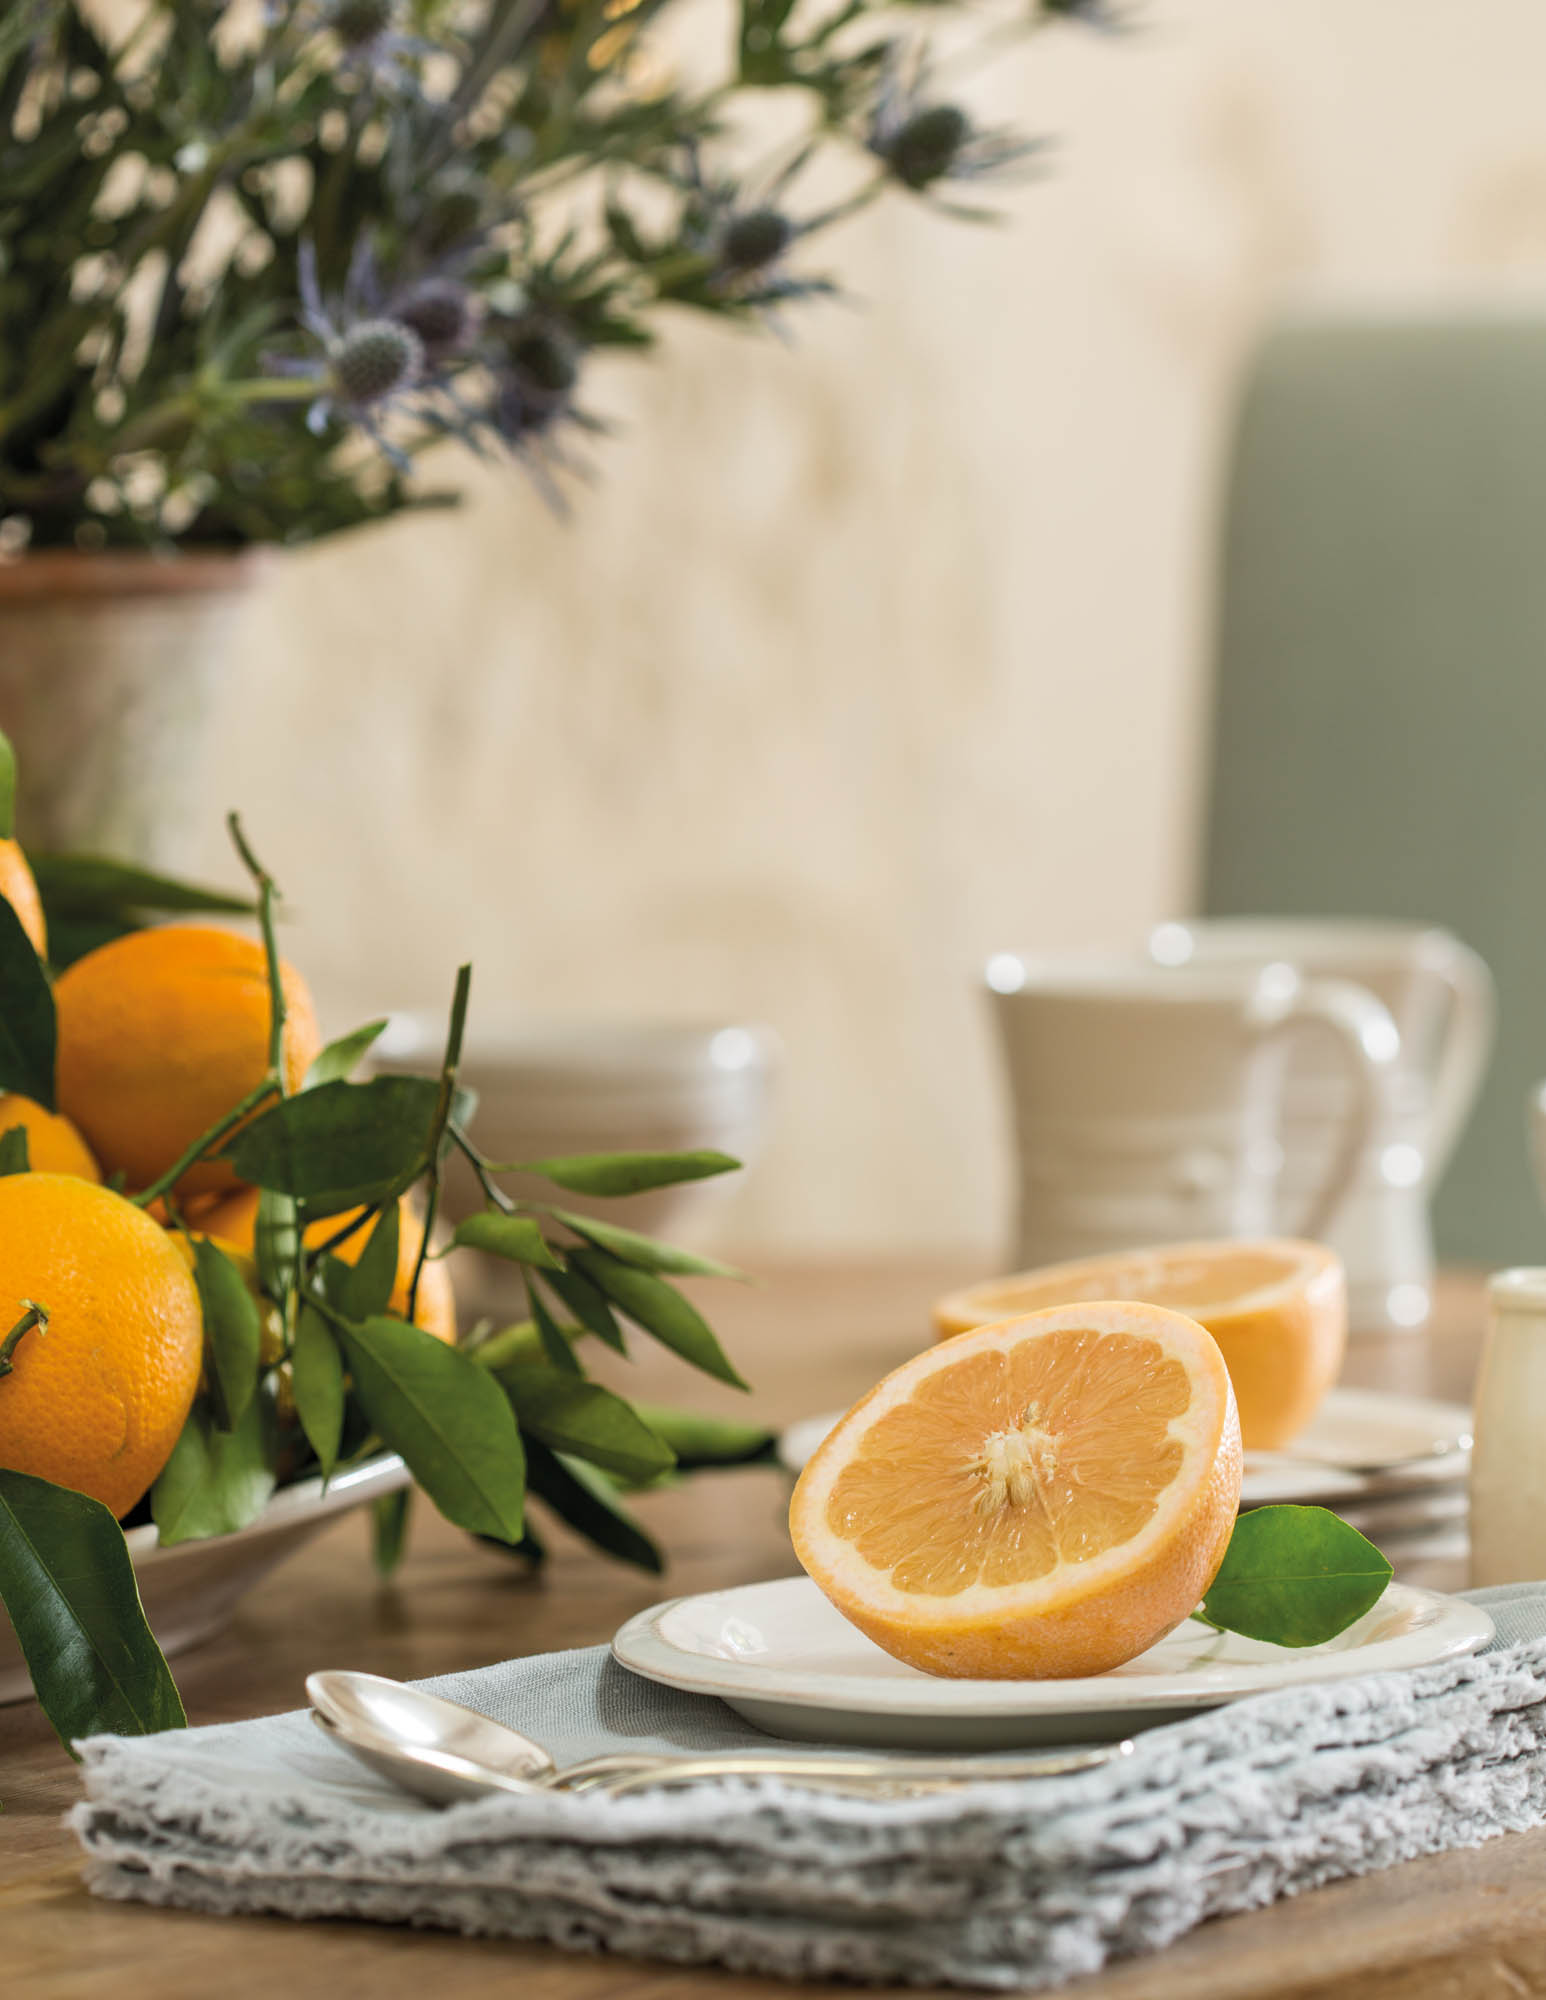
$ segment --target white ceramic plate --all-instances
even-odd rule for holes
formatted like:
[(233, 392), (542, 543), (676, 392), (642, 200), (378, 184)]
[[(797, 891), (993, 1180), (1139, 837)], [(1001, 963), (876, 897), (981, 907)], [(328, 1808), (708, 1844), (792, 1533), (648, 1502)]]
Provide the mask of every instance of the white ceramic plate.
[(668, 1601), (632, 1618), (613, 1639), (614, 1658), (632, 1671), (675, 1688), (717, 1697), (762, 1730), (796, 1739), (898, 1747), (983, 1748), (1111, 1739), (1212, 1706), (1291, 1685), (1424, 1665), (1476, 1651), (1493, 1636), (1492, 1620), (1474, 1604), (1392, 1582), (1372, 1611), (1335, 1639), (1317, 1647), (1291, 1650), (1218, 1633), (1190, 1619), (1147, 1652), (1105, 1676), (1059, 1681), (973, 1681), (932, 1677), (894, 1660), (844, 1620), (808, 1578), (799, 1577)]
[[(162, 1547), (153, 1524), (127, 1530), (126, 1537), (148, 1622), (165, 1653), (172, 1657), (211, 1635), (229, 1619), (239, 1599), (279, 1563), (340, 1514), (407, 1485), (411, 1478), (400, 1456), (383, 1452), (336, 1474), (324, 1492), (320, 1475), (277, 1490), (254, 1521), (235, 1533)], [(31, 1698), (31, 1682), (11, 1625), (0, 1610), (0, 1704)]]
[[(1242, 1505), (1251, 1506), (1287, 1501), (1339, 1500), (1412, 1493), (1465, 1479), (1470, 1463), (1472, 1414), (1467, 1406), (1370, 1390), (1336, 1388), (1330, 1391), (1309, 1427), (1292, 1445), (1277, 1453), (1247, 1453)], [(1339, 1470), (1325, 1462), (1334, 1459), (1361, 1470)]]
[[(1423, 1492), (1465, 1477), (1469, 1466), (1471, 1413), (1466, 1406), (1373, 1391), (1333, 1388), (1310, 1426), (1287, 1452), (1247, 1452), (1241, 1507), (1283, 1503), (1339, 1505), (1344, 1502)], [(836, 1412), (801, 1421), (785, 1431), (778, 1446), (782, 1465), (796, 1475), (842, 1415)]]

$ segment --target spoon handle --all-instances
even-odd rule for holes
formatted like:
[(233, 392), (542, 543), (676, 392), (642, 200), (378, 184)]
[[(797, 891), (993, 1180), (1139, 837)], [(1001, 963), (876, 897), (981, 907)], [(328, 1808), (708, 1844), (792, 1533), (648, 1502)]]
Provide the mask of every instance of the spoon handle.
[(1011, 1757), (892, 1756), (834, 1752), (728, 1751), (694, 1757), (602, 1756), (563, 1769), (551, 1781), (560, 1788), (599, 1791), (614, 1797), (649, 1789), (731, 1777), (774, 1777), (813, 1788), (855, 1790), (865, 1795), (954, 1788), (958, 1785), (1066, 1775), (1096, 1767), (1132, 1751), (1130, 1740), (1072, 1751), (1051, 1751)]

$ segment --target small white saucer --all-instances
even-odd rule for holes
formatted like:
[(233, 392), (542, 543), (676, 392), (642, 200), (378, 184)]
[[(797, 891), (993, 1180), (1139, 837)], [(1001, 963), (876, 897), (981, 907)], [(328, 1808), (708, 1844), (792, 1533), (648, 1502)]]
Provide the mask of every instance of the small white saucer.
[(635, 1616), (614, 1636), (612, 1654), (625, 1668), (674, 1688), (719, 1698), (755, 1726), (775, 1735), (801, 1740), (911, 1748), (1003, 1748), (1117, 1738), (1203, 1709), (1287, 1686), (1424, 1665), (1474, 1652), (1491, 1639), (1494, 1627), (1485, 1611), (1462, 1600), (1392, 1582), (1375, 1608), (1333, 1640), (1312, 1648), (1286, 1649), (1214, 1631), (1190, 1618), (1145, 1653), (1105, 1676), (1057, 1681), (981, 1681), (931, 1677), (892, 1658), (852, 1626), (804, 1576), (668, 1601)]

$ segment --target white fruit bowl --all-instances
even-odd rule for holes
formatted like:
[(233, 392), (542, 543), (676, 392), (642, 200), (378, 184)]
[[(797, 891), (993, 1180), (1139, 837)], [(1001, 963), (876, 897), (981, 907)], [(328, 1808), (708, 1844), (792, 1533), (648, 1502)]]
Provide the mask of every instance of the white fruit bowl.
[[(401, 1457), (382, 1452), (334, 1476), (325, 1493), (320, 1475), (278, 1490), (250, 1525), (231, 1534), (162, 1547), (153, 1524), (127, 1530), (126, 1536), (148, 1622), (167, 1657), (182, 1653), (218, 1630), (231, 1616), (240, 1598), (275, 1567), (339, 1515), (409, 1485), (411, 1479)], [(0, 1611), (0, 1705), (32, 1698), (31, 1679), (10, 1623)]]

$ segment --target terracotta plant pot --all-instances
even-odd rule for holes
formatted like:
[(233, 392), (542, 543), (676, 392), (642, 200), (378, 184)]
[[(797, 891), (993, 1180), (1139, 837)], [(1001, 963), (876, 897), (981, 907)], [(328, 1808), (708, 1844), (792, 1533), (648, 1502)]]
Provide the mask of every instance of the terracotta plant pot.
[(0, 565), (0, 725), (15, 746), (19, 765), (18, 832), (25, 843), (39, 850), (84, 849), (167, 869), (179, 866), (184, 832), (198, 807), (204, 737), (227, 654), (228, 628), (263, 562), (259, 553), (158, 558), (150, 555), (43, 552)]

